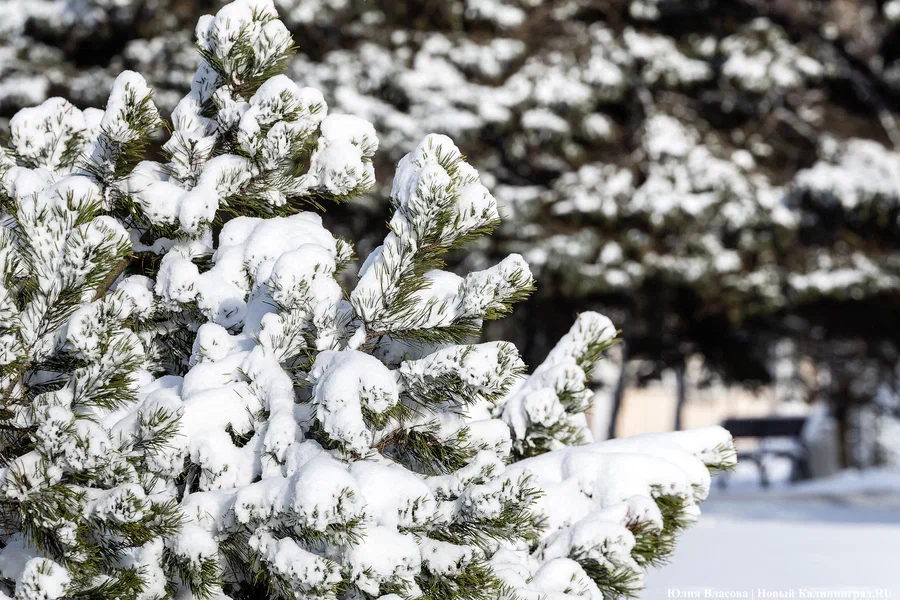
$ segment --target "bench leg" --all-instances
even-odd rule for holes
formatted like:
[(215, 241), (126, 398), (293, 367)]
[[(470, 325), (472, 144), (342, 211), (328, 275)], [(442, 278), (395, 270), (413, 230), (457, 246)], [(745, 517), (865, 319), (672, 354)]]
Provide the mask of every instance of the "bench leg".
[(761, 487), (765, 489), (769, 487), (770, 482), (767, 473), (765, 465), (761, 457), (757, 462), (758, 471), (759, 471)]
[(797, 462), (797, 466), (799, 474), (799, 479), (800, 481), (812, 479), (812, 473), (810, 461), (810, 453), (806, 444), (801, 442), (802, 451), (801, 456), (798, 457)]

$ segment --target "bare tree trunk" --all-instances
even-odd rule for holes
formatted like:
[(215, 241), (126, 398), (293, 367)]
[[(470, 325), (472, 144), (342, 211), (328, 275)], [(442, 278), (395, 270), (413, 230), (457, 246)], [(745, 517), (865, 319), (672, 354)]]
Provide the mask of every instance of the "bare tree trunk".
[(685, 368), (683, 362), (675, 368), (677, 392), (674, 425), (674, 430), (681, 430), (683, 426), (683, 409), (686, 402)]

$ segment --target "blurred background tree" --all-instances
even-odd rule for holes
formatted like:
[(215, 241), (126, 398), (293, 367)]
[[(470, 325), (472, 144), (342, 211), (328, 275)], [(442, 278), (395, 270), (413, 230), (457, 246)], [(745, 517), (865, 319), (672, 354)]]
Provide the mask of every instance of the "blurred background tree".
[[(538, 292), (487, 336), (515, 340), (530, 365), (538, 364), (571, 322), (577, 307), (605, 312), (623, 332), (625, 341), (595, 378), (605, 400), (600, 434), (613, 433), (623, 390), (671, 370), (675, 373), (676, 427), (684, 404), (691, 357), (702, 357), (702, 380), (771, 387), (784, 396), (825, 403), (838, 424), (845, 466), (896, 461), (896, 453), (881, 442), (897, 422), (900, 266), (900, 127), (900, 0), (701, 0), (274, 0), (299, 45), (288, 74), (302, 84), (321, 87), (333, 112), (351, 112), (373, 121), (382, 139), (376, 171), (380, 189), (351, 211), (331, 211), (331, 228), (360, 232), (386, 217), (391, 166), (427, 132), (448, 133), (480, 171), (509, 216), (500, 232), (465, 259), (467, 269), (483, 268), (510, 251), (521, 252), (536, 272)], [(187, 43), (198, 15), (217, 9), (217, 0), (13, 0), (0, 27), (0, 117), (59, 94), (86, 106), (102, 106), (115, 75), (124, 68), (138, 70), (158, 90), (155, 100), (169, 110), (189, 85), (194, 57)], [(359, 245), (363, 256), (379, 242), (373, 238)]]

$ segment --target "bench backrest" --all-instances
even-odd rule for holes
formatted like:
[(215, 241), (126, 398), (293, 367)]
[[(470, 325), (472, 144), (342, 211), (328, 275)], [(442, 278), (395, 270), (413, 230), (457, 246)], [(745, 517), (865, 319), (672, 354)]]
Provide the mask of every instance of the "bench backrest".
[(762, 417), (760, 418), (734, 418), (726, 419), (721, 426), (730, 431), (733, 437), (752, 437), (756, 438), (777, 437), (799, 437), (807, 417)]

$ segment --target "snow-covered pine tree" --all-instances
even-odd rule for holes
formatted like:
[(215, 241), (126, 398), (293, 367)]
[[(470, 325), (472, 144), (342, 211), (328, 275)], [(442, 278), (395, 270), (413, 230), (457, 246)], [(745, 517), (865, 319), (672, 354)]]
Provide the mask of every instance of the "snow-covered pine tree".
[(489, 233), (500, 222), (497, 203), (448, 137), (429, 135), (399, 163), (391, 196), (393, 213), (385, 240), (363, 263), (354, 284), (342, 286), (341, 270), (353, 262), (352, 246), (324, 229), (320, 216), (301, 209), (360, 195), (374, 183), (375, 130), (366, 120), (329, 113), (321, 94), (280, 74), (293, 45), (270, 0), (237, 0), (197, 24), (201, 61), (190, 92), (175, 109), (165, 164), (145, 160), (147, 136), (159, 120), (149, 90), (140, 75), (127, 71), (117, 79), (105, 111), (81, 111), (55, 98), (14, 118), (11, 150), (4, 155), (4, 405), (0, 595), (21, 600), (109, 597), (183, 600), (283, 598), (366, 599), (620, 598), (638, 593), (644, 568), (666, 561), (678, 532), (696, 518), (712, 472), (734, 464), (730, 434), (719, 428), (591, 444), (584, 417), (586, 373), (615, 339), (614, 327), (601, 315), (586, 312), (531, 376), (512, 343), (475, 343), (484, 321), (501, 318), (534, 286), (530, 270), (518, 254), (464, 278), (443, 269), (443, 255)]
[[(847, 326), (834, 340), (810, 339), (802, 343), (821, 374), (844, 361), (843, 346), (858, 347), (867, 335), (872, 358), (889, 363), (900, 344), (900, 330), (878, 318), (899, 288), (893, 221), (899, 141), (894, 108), (900, 99), (900, 60), (892, 42), (900, 28), (898, 1), (860, 0), (848, 14), (835, 3), (690, 2), (649, 0), (604, 3), (582, 0), (430, 0), (414, 6), (394, 0), (274, 0), (298, 46), (286, 73), (322, 90), (331, 107), (367, 118), (381, 132), (378, 189), (330, 224), (365, 253), (381, 241), (370, 222), (382, 219), (394, 163), (430, 131), (450, 134), (507, 210), (499, 230), (463, 255), (467, 268), (480, 269), (510, 252), (521, 252), (541, 282), (540, 290), (509, 319), (488, 325), (490, 337), (513, 336), (530, 362), (538, 362), (567, 328), (576, 310), (589, 307), (607, 314), (623, 329), (631, 360), (679, 369), (690, 356), (702, 355), (714, 375), (741, 381), (775, 381), (773, 347), (819, 329), (815, 322)], [(6, 0), (7, 16), (0, 25), (0, 132), (16, 109), (60, 93), (79, 106), (98, 105), (123, 68), (138, 70), (154, 85), (154, 101), (167, 115), (177, 105), (197, 68), (191, 38), (197, 15), (225, 4), (223, 0), (72, 0), (68, 1)], [(169, 339), (154, 346), (177, 360), (191, 351), (180, 315), (173, 315)], [(854, 403), (877, 404), (872, 392), (890, 379), (872, 384)], [(839, 414), (845, 393), (828, 394)], [(609, 372), (613, 389), (626, 371)], [(667, 149), (656, 145), (661, 138), (680, 142)], [(794, 329), (797, 316), (809, 324)]]
[(155, 109), (146, 103), (138, 76), (126, 72), (116, 83), (106, 111), (80, 110), (58, 98), (19, 112), (12, 121), (11, 147), (0, 155), (2, 226), (0, 233), (2, 313), (0, 320), (0, 385), (3, 393), (0, 414), (0, 519), (3, 545), (0, 574), (9, 585), (5, 591), (19, 598), (129, 598), (139, 596), (149, 574), (139, 568), (147, 556), (161, 553), (163, 536), (175, 534), (181, 518), (173, 494), (166, 491), (167, 478), (177, 474), (160, 469), (154, 455), (176, 434), (175, 413), (136, 406), (136, 390), (151, 380), (143, 344), (136, 333), (152, 304), (152, 294), (139, 276), (120, 280), (115, 292), (107, 292), (128, 261), (131, 243), (122, 223), (109, 215), (116, 212), (110, 181), (80, 168), (89, 164), (108, 174), (128, 170), (131, 157), (158, 121)]

